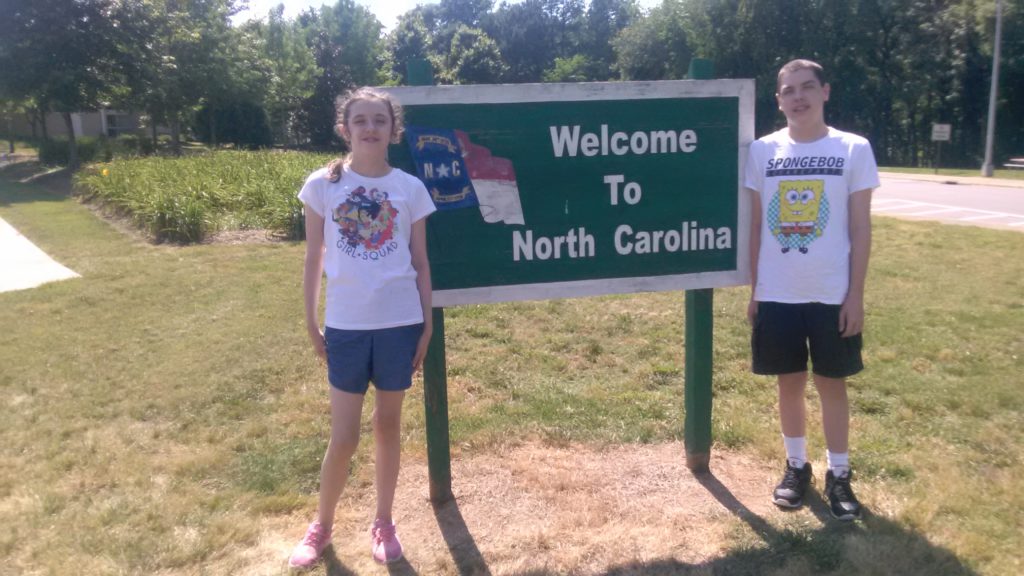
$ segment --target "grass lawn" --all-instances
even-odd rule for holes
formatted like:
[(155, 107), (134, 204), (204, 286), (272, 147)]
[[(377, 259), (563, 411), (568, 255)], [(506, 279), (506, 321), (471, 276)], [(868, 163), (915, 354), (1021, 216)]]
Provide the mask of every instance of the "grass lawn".
[[(0, 574), (215, 574), (226, 559), (241, 558), (264, 537), (265, 519), (284, 518), (295, 532), (293, 518), (308, 518), (315, 508), (318, 469), (329, 429), (321, 369), (311, 355), (304, 330), (301, 293), (302, 243), (176, 246), (148, 244), (118, 231), (76, 202), (32, 186), (0, 181), (0, 216), (82, 278), (0, 295), (0, 384), (5, 402), (0, 427), (0, 526)], [(1020, 574), (1024, 530), (1024, 258), (1024, 234), (877, 218), (867, 300), (866, 371), (851, 380), (853, 461), (861, 493), (872, 514), (855, 527), (823, 530), (795, 515), (747, 519), (757, 532), (725, 527), (716, 557), (729, 558), (727, 573), (878, 574), (878, 566), (902, 566), (898, 573)], [(452, 445), (455, 459), (473, 459), (526, 443), (552, 447), (645, 448), (682, 439), (683, 296), (679, 292), (451, 308), (446, 315)], [(748, 373), (747, 288), (716, 290), (714, 447), (774, 476), (782, 457), (771, 381)], [(406, 463), (425, 460), (422, 386), (417, 382), (404, 408)], [(364, 441), (353, 463), (355, 489), (372, 483), (372, 444)], [(814, 392), (810, 391), (810, 449), (821, 453), (823, 442)], [(541, 569), (558, 548), (537, 555), (536, 575), (560, 573)], [(674, 532), (657, 533), (659, 539), (679, 538), (680, 550), (692, 543)], [(663, 571), (600, 571), (619, 574), (675, 573), (668, 563)], [(425, 565), (417, 573), (460, 573)], [(285, 574), (283, 556), (269, 573)]]

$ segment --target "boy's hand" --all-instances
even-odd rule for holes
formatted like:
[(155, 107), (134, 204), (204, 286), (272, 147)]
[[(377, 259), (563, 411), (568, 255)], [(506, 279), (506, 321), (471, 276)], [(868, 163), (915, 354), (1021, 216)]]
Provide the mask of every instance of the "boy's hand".
[(315, 329), (309, 329), (309, 336), (315, 353), (319, 358), (325, 362), (327, 361), (326, 347), (325, 338), (323, 333), (318, 327)]
[(414, 372), (418, 371), (421, 369), (432, 335), (432, 330), (425, 329), (419, 340), (413, 360), (413, 368)]
[(864, 309), (862, 297), (848, 295), (841, 307), (839, 317), (839, 325), (838, 327), (842, 337), (850, 337), (855, 335), (861, 333), (864, 323)]

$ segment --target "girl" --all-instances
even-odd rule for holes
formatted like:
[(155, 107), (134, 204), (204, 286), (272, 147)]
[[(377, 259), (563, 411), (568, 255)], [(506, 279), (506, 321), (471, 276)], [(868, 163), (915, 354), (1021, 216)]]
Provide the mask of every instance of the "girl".
[[(400, 463), (400, 418), (404, 392), (411, 386), (413, 373), (420, 368), (431, 337), (431, 280), (426, 248), (425, 219), (435, 208), (424, 185), (415, 177), (387, 164), (388, 143), (398, 143), (402, 129), (401, 110), (389, 95), (362, 87), (338, 102), (336, 129), (350, 147), (348, 158), (310, 174), (298, 196), (304, 204), (307, 240), (304, 275), (305, 317), (314, 352), (327, 363), (331, 416), (331, 438), (321, 468), (318, 516), (289, 558), (290, 567), (305, 568), (316, 564), (330, 540), (336, 505), (346, 483), (350, 461), (358, 445), (362, 404), (370, 380), (376, 388), (373, 424), (375, 443), (377, 510), (371, 530), (371, 554), (379, 563), (395, 562), (403, 555), (391, 516)], [(327, 274), (325, 328), (321, 331), (317, 312), (322, 273)]]

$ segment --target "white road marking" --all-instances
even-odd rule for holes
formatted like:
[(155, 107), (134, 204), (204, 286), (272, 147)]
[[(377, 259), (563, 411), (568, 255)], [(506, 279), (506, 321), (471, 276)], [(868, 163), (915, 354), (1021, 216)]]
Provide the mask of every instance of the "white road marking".
[(960, 221), (972, 221), (989, 219), (996, 218), (1001, 218), (1005, 216), (1001, 214), (981, 214), (983, 215), (959, 218)]
[(882, 206), (881, 210), (899, 209), (903, 209), (915, 206), (934, 208), (950, 209), (967, 213), (974, 213), (1005, 217), (1010, 218), (1024, 218), (1024, 214), (1019, 214), (1004, 212), (979, 209), (942, 204), (896, 199), (884, 199), (890, 202), (900, 202), (904, 204), (897, 207)]
[(902, 215), (909, 216), (921, 216), (937, 214), (941, 213), (954, 212), (960, 211), (959, 209), (953, 208), (941, 208), (939, 209), (931, 209), (920, 212), (908, 213)]

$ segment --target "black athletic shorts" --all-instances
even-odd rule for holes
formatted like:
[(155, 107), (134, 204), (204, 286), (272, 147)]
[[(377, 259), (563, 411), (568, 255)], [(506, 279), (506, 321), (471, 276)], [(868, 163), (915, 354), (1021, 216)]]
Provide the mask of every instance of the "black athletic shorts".
[(759, 302), (751, 339), (753, 363), (752, 370), (757, 375), (779, 375), (806, 371), (809, 352), (814, 374), (831, 378), (844, 378), (860, 372), (864, 367), (861, 355), (862, 341), (861, 334), (843, 338), (840, 334), (839, 327), (840, 306), (820, 303), (789, 304), (773, 302)]

